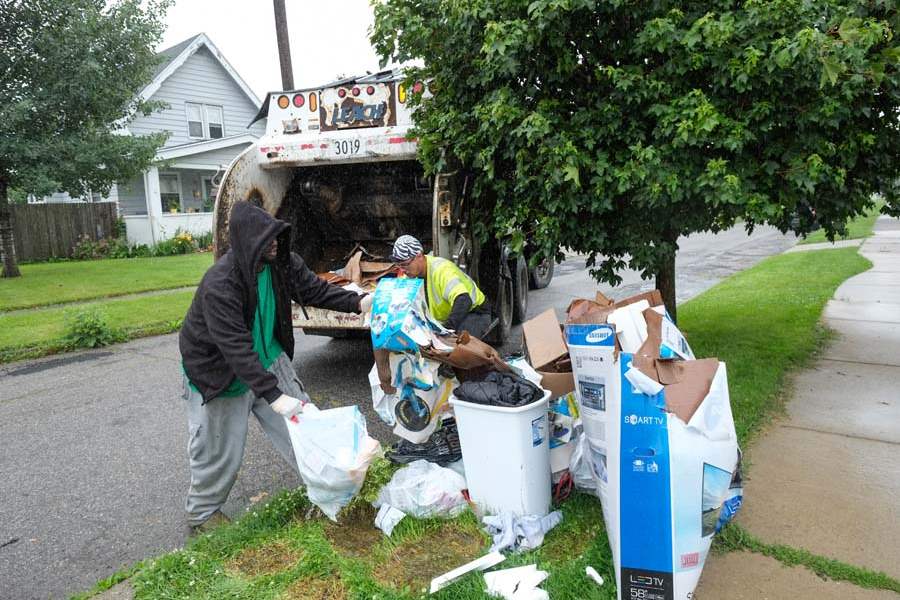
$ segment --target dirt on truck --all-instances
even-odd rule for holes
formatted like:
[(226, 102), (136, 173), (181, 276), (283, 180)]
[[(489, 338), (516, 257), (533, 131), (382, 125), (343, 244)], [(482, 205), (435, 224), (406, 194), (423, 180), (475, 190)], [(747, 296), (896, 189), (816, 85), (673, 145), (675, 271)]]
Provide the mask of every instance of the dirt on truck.
[[(373, 290), (379, 276), (391, 274), (387, 260), (394, 240), (405, 233), (418, 237), (428, 252), (454, 261), (477, 282), (489, 300), (494, 317), (490, 339), (500, 343), (507, 337), (513, 321), (524, 319), (529, 288), (547, 286), (552, 278), (552, 262), (529, 270), (524, 256), (511, 256), (500, 242), (480, 243), (470, 229), (468, 195), (474, 179), (462, 170), (427, 178), (416, 156), (416, 140), (408, 136), (413, 120), (407, 103), (412, 94), (431, 94), (422, 82), (406, 82), (402, 72), (394, 70), (340, 80), (316, 88), (269, 93), (255, 120), (266, 119), (266, 134), (234, 160), (224, 174), (217, 194), (214, 221), (216, 257), (228, 248), (228, 217), (234, 201), (250, 201), (292, 225), (292, 247), (323, 280)], [(308, 333), (336, 336), (369, 331), (363, 317), (313, 308), (294, 306), (294, 324)]]

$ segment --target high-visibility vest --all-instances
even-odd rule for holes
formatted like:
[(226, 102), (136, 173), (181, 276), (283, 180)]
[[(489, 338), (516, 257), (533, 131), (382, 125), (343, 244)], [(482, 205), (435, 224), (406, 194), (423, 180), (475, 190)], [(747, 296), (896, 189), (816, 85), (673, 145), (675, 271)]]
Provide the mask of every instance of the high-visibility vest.
[(443, 258), (426, 255), (427, 276), (427, 303), (434, 319), (442, 323), (450, 317), (454, 301), (462, 294), (468, 294), (472, 300), (472, 309), (484, 303), (485, 297), (471, 278), (466, 274), (453, 262)]

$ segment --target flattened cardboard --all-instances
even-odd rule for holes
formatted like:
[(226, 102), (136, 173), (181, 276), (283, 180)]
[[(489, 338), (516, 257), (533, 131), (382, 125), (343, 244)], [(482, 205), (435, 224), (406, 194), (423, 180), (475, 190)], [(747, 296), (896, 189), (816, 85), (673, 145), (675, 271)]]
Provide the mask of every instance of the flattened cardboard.
[(555, 310), (551, 308), (523, 324), (523, 332), (526, 346), (532, 367), (540, 371), (561, 357), (568, 355), (568, 350), (560, 328), (560, 324), (556, 315)]
[(548, 372), (537, 370), (542, 377), (540, 387), (551, 392), (551, 400), (564, 396), (569, 393), (575, 391), (575, 384), (573, 372)]

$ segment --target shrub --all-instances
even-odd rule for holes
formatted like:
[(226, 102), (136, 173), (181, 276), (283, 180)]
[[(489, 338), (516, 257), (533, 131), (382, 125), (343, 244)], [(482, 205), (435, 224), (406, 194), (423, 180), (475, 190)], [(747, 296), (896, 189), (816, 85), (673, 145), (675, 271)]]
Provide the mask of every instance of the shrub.
[(95, 308), (90, 308), (67, 314), (65, 333), (65, 345), (70, 348), (95, 348), (126, 340), (125, 335), (119, 330), (110, 326), (107, 321), (105, 315)]

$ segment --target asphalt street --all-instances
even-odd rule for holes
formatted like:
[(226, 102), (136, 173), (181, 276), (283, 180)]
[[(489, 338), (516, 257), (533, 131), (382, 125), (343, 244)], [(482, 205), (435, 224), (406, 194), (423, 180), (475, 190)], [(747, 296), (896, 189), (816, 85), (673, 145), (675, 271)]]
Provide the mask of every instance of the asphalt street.
[[(184, 493), (188, 484), (187, 429), (176, 335), (144, 339), (102, 350), (0, 366), (0, 598), (13, 600), (64, 598), (86, 589), (126, 565), (183, 546), (188, 532), (183, 510)], [(372, 364), (371, 346), (366, 340), (335, 340), (298, 333), (294, 364), (314, 400), (321, 408), (358, 403), (366, 414), (371, 435), (390, 442), (390, 431), (374, 415), (366, 376)], [(695, 296), (724, 278), (792, 245), (795, 238), (761, 227), (751, 237), (739, 228), (715, 235), (699, 234), (682, 240), (677, 263), (678, 302)], [(298, 477), (268, 443), (257, 424), (252, 422), (243, 468), (224, 511), (234, 517), (282, 488), (299, 486)], [(623, 272), (624, 282), (615, 289), (594, 284), (585, 269), (583, 257), (570, 256), (557, 267), (552, 286), (529, 294), (530, 316), (554, 306), (561, 316), (572, 297), (591, 297), (597, 289), (618, 299), (654, 287), (634, 272)], [(502, 352), (521, 350), (521, 329), (517, 326)]]

